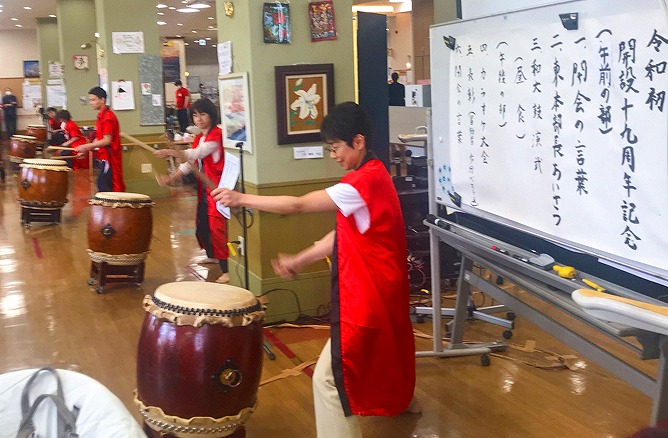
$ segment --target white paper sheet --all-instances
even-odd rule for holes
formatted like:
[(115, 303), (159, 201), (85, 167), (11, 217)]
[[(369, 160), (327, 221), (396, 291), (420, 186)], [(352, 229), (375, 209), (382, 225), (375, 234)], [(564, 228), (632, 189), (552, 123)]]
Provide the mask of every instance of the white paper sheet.
[[(226, 188), (232, 190), (236, 185), (240, 171), (240, 159), (228, 152), (225, 152), (225, 162), (222, 175), (217, 188)], [(230, 208), (222, 205), (219, 201), (216, 204), (217, 209), (226, 219), (230, 219)]]

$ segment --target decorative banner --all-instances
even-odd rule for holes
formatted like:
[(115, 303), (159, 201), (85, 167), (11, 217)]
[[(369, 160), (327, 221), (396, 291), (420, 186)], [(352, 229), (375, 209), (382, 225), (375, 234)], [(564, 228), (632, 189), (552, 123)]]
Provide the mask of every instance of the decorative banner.
[(165, 83), (172, 82), (172, 83), (181, 79), (180, 62), (180, 58), (179, 47), (175, 45), (169, 46), (162, 46), (160, 51), (163, 67), (163, 80)]
[(270, 43), (289, 44), (291, 40), (290, 20), (289, 3), (278, 3), (264, 3), (263, 14), (263, 25), (264, 43)]
[(312, 2), (308, 4), (311, 33), (311, 41), (313, 42), (337, 39), (335, 18), (333, 4), (331, 0)]

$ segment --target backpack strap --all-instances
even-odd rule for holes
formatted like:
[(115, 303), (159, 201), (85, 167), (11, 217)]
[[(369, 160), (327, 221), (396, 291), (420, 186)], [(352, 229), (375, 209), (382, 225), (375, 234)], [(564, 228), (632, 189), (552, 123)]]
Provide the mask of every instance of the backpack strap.
[[(74, 406), (71, 412), (67, 407), (64, 398), (62, 383), (55, 369), (51, 367), (45, 367), (36, 371), (30, 378), (23, 389), (21, 400), (22, 419), (18, 433), (16, 438), (30, 438), (35, 433), (35, 427), (32, 420), (40, 404), (45, 400), (50, 399), (55, 405), (57, 409), (57, 438), (77, 438), (76, 429), (76, 419), (80, 409)], [(30, 390), (36, 379), (44, 372), (49, 372), (55, 377), (57, 386), (56, 394), (43, 394), (37, 397), (31, 407), (29, 400)]]

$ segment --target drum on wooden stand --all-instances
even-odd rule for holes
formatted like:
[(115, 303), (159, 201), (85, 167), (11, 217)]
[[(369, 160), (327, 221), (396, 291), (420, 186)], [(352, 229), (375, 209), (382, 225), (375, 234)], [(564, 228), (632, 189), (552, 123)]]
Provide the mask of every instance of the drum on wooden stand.
[(39, 143), (45, 143), (47, 140), (47, 130), (46, 126), (37, 124), (31, 124), (27, 126), (26, 131), (27, 135), (35, 137)]
[(234, 286), (202, 282), (179, 282), (160, 285), (152, 297), (147, 295), (143, 304), (146, 311), (138, 346), (136, 403), (152, 435), (186, 438), (238, 436), (245, 433), (242, 427), (256, 407), (258, 390), (262, 369), (263, 349), (262, 322), (264, 312), (258, 299), (249, 291)]
[(34, 136), (14, 135), (10, 140), (9, 160), (14, 163), (20, 163), (27, 158), (35, 158), (37, 150), (38, 141)]
[(91, 206), (88, 224), (88, 253), (93, 262), (115, 265), (135, 265), (144, 261), (148, 254), (152, 233), (152, 208), (154, 204), (149, 196), (141, 194), (122, 192), (98, 192), (89, 202)]
[(48, 159), (24, 159), (20, 166), (21, 170), (18, 187), (19, 201), (22, 207), (21, 221), (24, 226), (29, 226), (33, 222), (60, 222), (62, 207), (66, 204), (69, 184), (69, 173), (70, 169), (65, 161)]

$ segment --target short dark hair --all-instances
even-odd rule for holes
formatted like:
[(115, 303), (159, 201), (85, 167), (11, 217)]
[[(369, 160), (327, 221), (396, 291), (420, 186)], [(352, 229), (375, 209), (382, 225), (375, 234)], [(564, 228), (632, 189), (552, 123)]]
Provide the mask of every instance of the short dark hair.
[(348, 146), (352, 147), (353, 138), (358, 134), (365, 137), (367, 148), (370, 144), (372, 133), (372, 123), (370, 117), (364, 108), (354, 102), (345, 102), (335, 106), (324, 119), (321, 125), (320, 133), (323, 140), (328, 143), (332, 143), (338, 141), (344, 141)]
[(393, 72), (391, 75), (392, 80), (397, 81), (398, 81), (399, 77), (399, 74), (397, 72)]
[(102, 98), (107, 99), (107, 95), (106, 91), (102, 88), (98, 86), (91, 88), (88, 93), (89, 94), (97, 96), (98, 98)]
[(47, 108), (46, 109), (47, 114), (49, 112), (57, 112), (58, 110), (54, 107), (49, 107)]
[(174, 83), (175, 86), (180, 86), (182, 85), (182, 81), (180, 80), (176, 80)]
[(217, 125), (219, 123), (217, 107), (215, 105), (212, 101), (206, 98), (201, 98), (196, 101), (192, 104), (191, 109), (192, 113), (198, 112), (199, 113), (205, 113), (209, 115), (213, 126)]
[(71, 119), (71, 115), (69, 111), (64, 109), (61, 109), (63, 110), (57, 111), (56, 118), (60, 120), (66, 121), (70, 121)]

